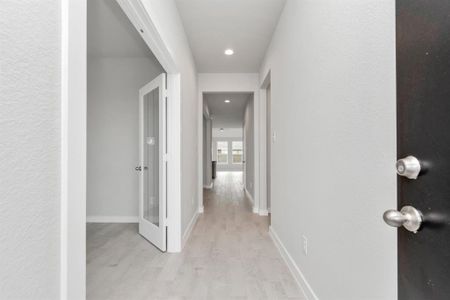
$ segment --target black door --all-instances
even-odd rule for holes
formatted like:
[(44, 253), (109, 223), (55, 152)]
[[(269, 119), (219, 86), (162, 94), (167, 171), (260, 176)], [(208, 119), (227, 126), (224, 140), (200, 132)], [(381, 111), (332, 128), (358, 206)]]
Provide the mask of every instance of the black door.
[(396, 0), (397, 93), (397, 149), (399, 158), (411, 155), (417, 157), (423, 169), (416, 180), (398, 176), (398, 209), (409, 205), (422, 212), (423, 218), (422, 228), (416, 233), (411, 232), (402, 227), (398, 229), (398, 287), (400, 300), (415, 300), (450, 299), (450, 117), (450, 0)]

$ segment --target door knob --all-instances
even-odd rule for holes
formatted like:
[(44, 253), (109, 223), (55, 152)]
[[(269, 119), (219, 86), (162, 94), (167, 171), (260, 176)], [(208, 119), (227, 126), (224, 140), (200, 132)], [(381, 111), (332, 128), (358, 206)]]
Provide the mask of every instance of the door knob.
[(400, 211), (394, 210), (387, 210), (383, 215), (384, 222), (393, 227), (400, 227), (402, 226), (409, 231), (416, 233), (420, 228), (423, 220), (422, 213), (418, 210), (411, 206), (404, 206)]
[(407, 157), (400, 159), (396, 162), (396, 166), (397, 172), (398, 175), (406, 177), (410, 179), (417, 179), (418, 176), (421, 170), (421, 166), (419, 161), (416, 157), (412, 156), (407, 156)]

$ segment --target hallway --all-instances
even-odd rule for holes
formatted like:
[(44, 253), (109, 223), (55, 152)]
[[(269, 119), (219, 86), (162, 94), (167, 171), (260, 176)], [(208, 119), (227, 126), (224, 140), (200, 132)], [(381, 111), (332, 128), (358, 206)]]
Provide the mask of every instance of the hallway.
[(253, 214), (242, 187), (242, 172), (219, 172), (212, 190), (204, 190), (205, 206), (205, 213), (201, 214), (186, 246), (181, 254), (163, 254), (137, 234), (137, 224), (88, 224), (87, 237), (87, 299), (304, 299), (289, 271), (268, 234), (268, 218)]
[[(0, 206), (0, 299), (48, 300), (69, 299), (177, 299), (450, 300), (450, 209), (449, 199), (450, 102), (450, 1), (402, 0), (395, 1), (207, 0), (85, 0), (13, 1), (0, 1), (0, 140)], [(370, 172), (363, 171), (369, 161)]]

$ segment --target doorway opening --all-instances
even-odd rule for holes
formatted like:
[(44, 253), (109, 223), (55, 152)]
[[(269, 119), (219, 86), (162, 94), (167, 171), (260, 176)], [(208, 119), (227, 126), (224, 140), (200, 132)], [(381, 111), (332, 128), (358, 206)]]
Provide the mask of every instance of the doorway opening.
[(250, 92), (204, 92), (203, 97), (203, 176), (204, 200), (205, 212), (208, 208), (208, 201), (219, 193), (222, 197), (220, 201), (238, 201), (245, 200), (249, 209), (253, 211), (254, 201), (254, 166), (255, 162), (254, 147), (254, 132), (253, 109), (254, 93)]
[[(62, 46), (61, 93), (62, 97), (61, 190), (61, 298), (84, 298), (86, 294), (86, 238), (86, 221), (92, 221), (100, 215), (87, 215), (87, 211), (96, 212), (87, 199), (87, 186), (92, 187), (94, 182), (104, 180), (110, 176), (110, 171), (122, 164), (121, 159), (131, 161), (129, 157), (117, 159), (117, 150), (126, 148), (131, 151), (130, 144), (120, 143), (126, 141), (126, 130), (118, 125), (119, 121), (135, 122), (135, 126), (139, 126), (139, 119), (135, 115), (138, 108), (132, 111), (124, 99), (139, 99), (138, 95), (128, 96), (114, 87), (123, 83), (142, 80), (141, 76), (134, 74), (126, 63), (119, 63), (119, 57), (132, 61), (151, 59), (147, 63), (155, 67), (160, 66), (160, 73), (156, 72), (149, 80), (167, 72), (167, 85), (159, 90), (168, 97), (165, 105), (167, 113), (166, 140), (167, 154), (165, 158), (167, 170), (167, 207), (166, 216), (160, 214), (160, 220), (164, 221), (167, 238), (167, 252), (180, 252), (182, 244), (181, 225), (181, 157), (181, 85), (180, 70), (168, 45), (162, 38), (157, 25), (139, 1), (115, 0), (117, 1), (93, 0), (72, 2), (65, 0), (62, 4), (62, 25), (61, 40)], [(108, 220), (112, 217), (121, 222), (139, 221), (139, 216), (135, 215), (132, 205), (117, 215), (112, 214), (118, 208), (108, 202), (105, 206)], [(132, 180), (126, 173), (136, 176), (134, 168), (140, 166), (135, 162), (123, 172), (124, 180), (119, 182), (118, 186), (130, 187)], [(110, 158), (106, 168), (98, 170), (93, 169), (87, 170), (93, 157), (100, 160)], [(110, 123), (108, 135), (103, 135), (89, 128), (98, 124), (102, 125)], [(101, 105), (88, 108), (87, 95), (103, 98)], [(107, 78), (112, 87), (101, 92), (90, 89), (105, 83)], [(110, 113), (112, 108), (123, 109), (122, 120), (115, 120), (118, 114)], [(99, 145), (113, 141), (113, 145), (105, 151), (105, 146), (97, 148), (91, 146), (93, 141)], [(97, 191), (101, 197), (103, 192), (110, 195), (115, 186), (107, 186), (107, 189)], [(87, 53), (88, 43), (103, 41), (107, 45), (100, 43)], [(93, 10), (104, 9), (96, 18), (88, 19)], [(88, 93), (86, 84), (93, 78), (98, 78), (99, 85), (90, 84)], [(116, 226), (111, 226), (115, 228), (100, 230), (102, 234), (114, 232)], [(88, 25), (98, 26), (97, 32), (88, 30)], [(148, 81), (132, 89), (137, 93)], [(119, 79), (121, 73), (127, 73), (129, 78)], [(136, 233), (137, 224), (132, 224), (132, 234)], [(138, 235), (140, 241), (144, 241), (148, 248), (149, 242)], [(124, 51), (117, 51), (122, 46), (134, 55)], [(115, 247), (115, 243), (105, 243), (111, 249)], [(95, 194), (95, 189), (88, 192), (90, 197)], [(137, 138), (135, 133), (127, 138)], [(109, 73), (104, 76), (96, 76), (103, 73)], [(108, 18), (111, 22), (102, 22)], [(122, 45), (125, 40), (130, 43)], [(91, 68), (88, 73), (86, 66)], [(90, 155), (97, 152), (97, 156)], [(113, 235), (118, 238), (122, 235)]]
[(167, 132), (167, 97), (166, 71), (132, 23), (118, 2), (105, 0), (87, 0), (87, 103), (86, 222), (86, 266), (87, 274), (86, 291), (87, 298), (100, 298), (114, 293), (118, 286), (117, 277), (124, 275), (124, 268), (129, 268), (136, 263), (136, 252), (145, 255), (147, 259), (167, 250), (167, 151), (168, 147)]

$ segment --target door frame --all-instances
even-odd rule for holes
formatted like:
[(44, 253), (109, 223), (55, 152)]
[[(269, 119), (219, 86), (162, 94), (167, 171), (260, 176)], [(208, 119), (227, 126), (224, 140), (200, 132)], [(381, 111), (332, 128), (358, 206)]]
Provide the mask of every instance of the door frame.
[[(267, 206), (265, 195), (265, 170), (266, 158), (265, 153), (266, 131), (265, 98), (261, 98), (261, 86), (258, 73), (198, 73), (198, 114), (202, 116), (204, 93), (238, 93), (242, 92), (249, 93), (253, 93), (254, 109), (253, 108), (254, 138), (254, 157), (255, 161), (254, 166), (254, 185), (253, 213), (263, 216), (268, 215)], [(204, 213), (203, 196), (203, 159), (202, 118), (198, 117), (198, 123), (197, 127), (198, 137), (198, 189), (199, 200), (198, 207), (198, 213)]]
[[(60, 216), (60, 299), (84, 299), (86, 295), (86, 190), (87, 100), (86, 90), (87, 78), (87, 0), (61, 0), (61, 7), (61, 162), (61, 178), (60, 185), (61, 193)], [(167, 181), (170, 191), (167, 196), (167, 211), (168, 215), (167, 238), (167, 252), (181, 252), (181, 106), (180, 71), (155, 22), (140, 0), (116, 0), (132, 23), (141, 34), (143, 39), (167, 73), (168, 96), (167, 111), (168, 141), (168, 163), (167, 170), (169, 174)]]
[(260, 197), (265, 209), (265, 215), (268, 215), (270, 211), (269, 203), (268, 202), (270, 197), (267, 195), (268, 173), (270, 170), (267, 165), (268, 159), (267, 147), (268, 143), (272, 143), (271, 139), (268, 140), (268, 131), (271, 128), (268, 128), (269, 124), (267, 124), (267, 114), (271, 112), (267, 112), (267, 90), (270, 84), (271, 87), (271, 73), (270, 68), (265, 75), (261, 83), (260, 88), (260, 94), (261, 126), (261, 138), (260, 153), (261, 157), (260, 178), (261, 186)]
[[(207, 147), (203, 148), (205, 145), (202, 144), (202, 152), (204, 155), (202, 158), (202, 171), (203, 173), (206, 169), (206, 174), (201, 173), (210, 179), (208, 180), (209, 184), (205, 185), (204, 182), (203, 177), (202, 180), (203, 188), (211, 189), (213, 187), (212, 170), (212, 164), (211, 166), (212, 160), (212, 122), (211, 115), (207, 106), (203, 107), (202, 121), (202, 125), (205, 120), (206, 120), (207, 124), (206, 125), (206, 140), (211, 145), (207, 145), (205, 146)], [(203, 158), (206, 157), (206, 160), (210, 165), (205, 168)], [(203, 153), (204, 149), (210, 150), (205, 153)], [(203, 125), (202, 128), (202, 142), (203, 140)]]

